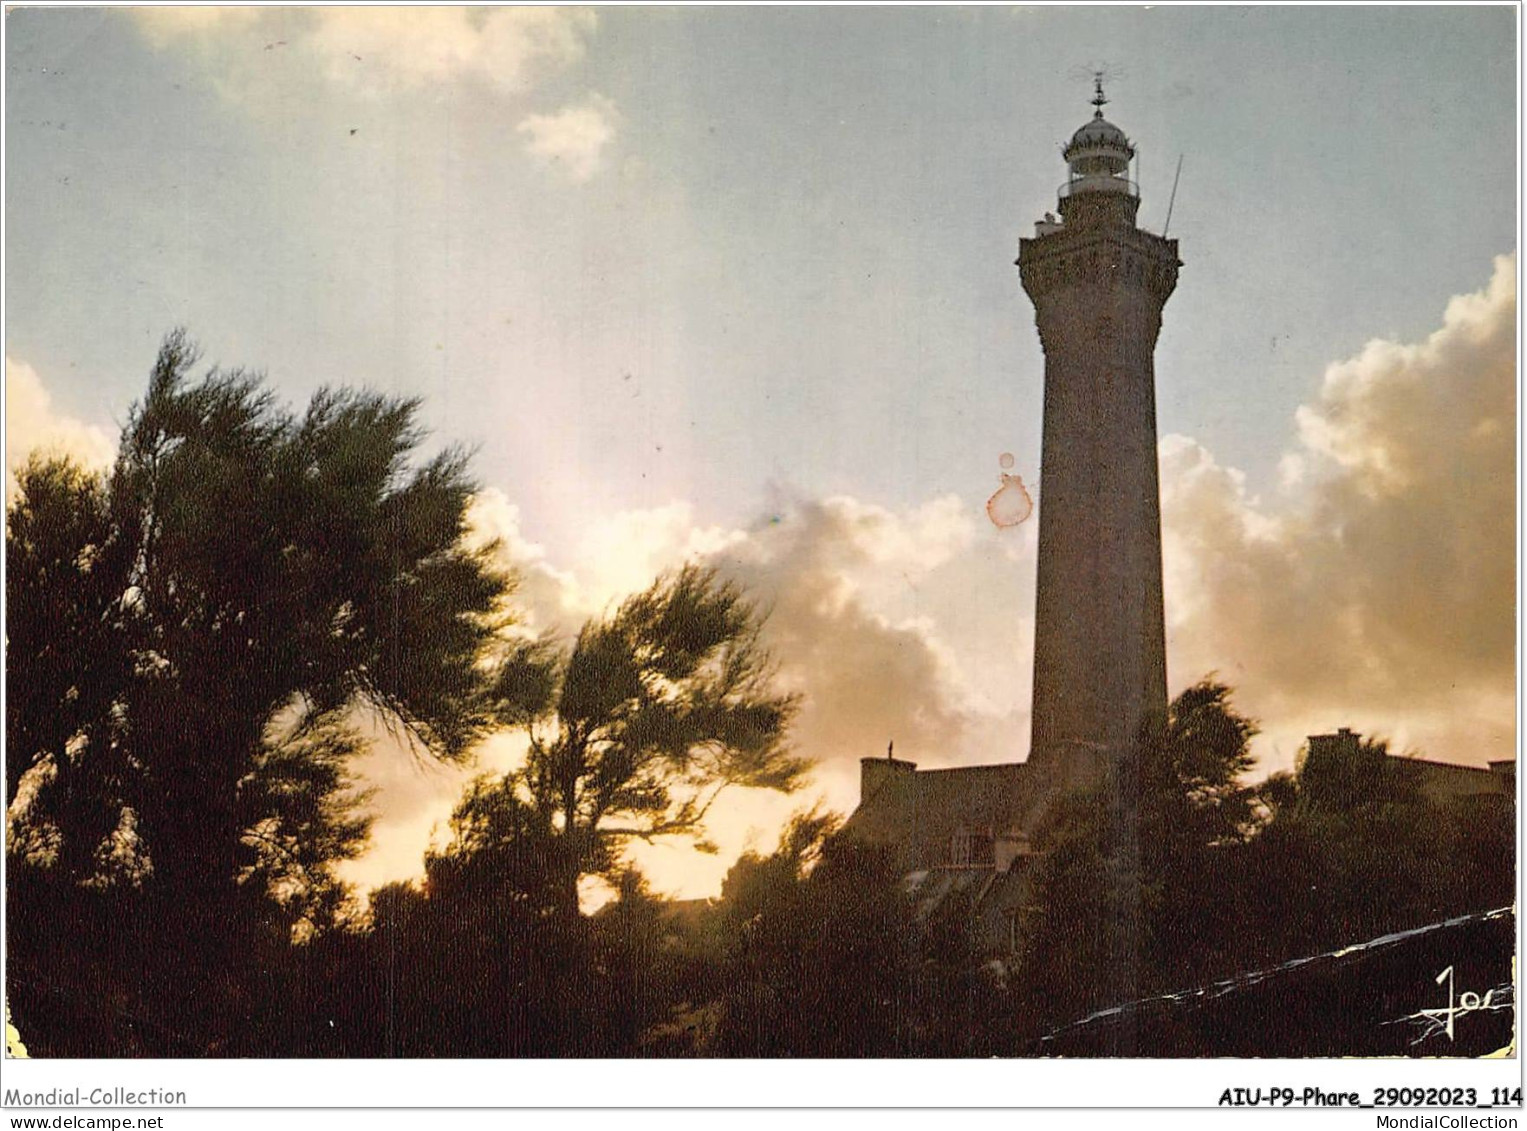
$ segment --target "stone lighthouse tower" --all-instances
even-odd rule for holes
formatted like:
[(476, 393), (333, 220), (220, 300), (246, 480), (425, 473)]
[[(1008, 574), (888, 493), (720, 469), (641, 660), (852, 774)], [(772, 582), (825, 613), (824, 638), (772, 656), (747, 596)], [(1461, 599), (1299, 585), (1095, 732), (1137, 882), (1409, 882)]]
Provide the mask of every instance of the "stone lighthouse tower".
[(1104, 96), (1098, 81), (1092, 119), (1075, 132), (1064, 152), (1070, 175), (1059, 191), (1059, 220), (1047, 216), (1031, 239), (1022, 239), (1019, 260), (1022, 284), (1034, 305), (1045, 362), (1031, 761), (1035, 769), (1076, 781), (1128, 751), (1146, 714), (1167, 704), (1153, 352), (1165, 303), (1177, 285), (1177, 243), (1137, 228), (1138, 190), (1128, 174), (1135, 149), (1122, 131), (1103, 117)]

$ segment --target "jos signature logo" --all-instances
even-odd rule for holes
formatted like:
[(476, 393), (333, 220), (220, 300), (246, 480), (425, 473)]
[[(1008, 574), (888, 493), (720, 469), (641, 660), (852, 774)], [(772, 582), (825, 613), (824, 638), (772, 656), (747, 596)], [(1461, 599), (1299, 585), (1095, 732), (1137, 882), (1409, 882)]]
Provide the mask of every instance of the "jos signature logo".
[(1432, 1019), (1448, 1037), (1450, 1041), (1454, 1040), (1456, 1020), (1464, 1014), (1483, 1009), (1491, 1009), (1495, 990), (1487, 991), (1482, 1000), (1478, 993), (1466, 991), (1460, 995), (1455, 995), (1455, 982), (1454, 967), (1450, 964), (1433, 980), (1439, 985), (1446, 981), (1448, 988), (1446, 1007), (1436, 1009), (1424, 1009), (1420, 1011), (1421, 1015)]

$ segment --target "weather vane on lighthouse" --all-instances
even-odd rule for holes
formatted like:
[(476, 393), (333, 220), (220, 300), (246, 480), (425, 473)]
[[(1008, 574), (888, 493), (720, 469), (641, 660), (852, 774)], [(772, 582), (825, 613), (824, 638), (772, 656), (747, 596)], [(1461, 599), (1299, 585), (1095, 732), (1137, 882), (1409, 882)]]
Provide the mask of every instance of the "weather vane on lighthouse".
[(1126, 77), (1124, 68), (1112, 65), (1104, 61), (1097, 61), (1075, 66), (1069, 71), (1067, 76), (1070, 81), (1090, 81), (1093, 86), (1093, 96), (1090, 103), (1095, 107), (1094, 119), (1101, 119), (1103, 115), (1103, 107), (1110, 103), (1104, 92), (1104, 83), (1118, 80)]
[(1101, 119), (1103, 115), (1102, 107), (1108, 103), (1103, 90), (1103, 80), (1105, 76), (1105, 70), (1094, 70), (1093, 74), (1095, 91), (1091, 104), (1095, 107), (1094, 119)]

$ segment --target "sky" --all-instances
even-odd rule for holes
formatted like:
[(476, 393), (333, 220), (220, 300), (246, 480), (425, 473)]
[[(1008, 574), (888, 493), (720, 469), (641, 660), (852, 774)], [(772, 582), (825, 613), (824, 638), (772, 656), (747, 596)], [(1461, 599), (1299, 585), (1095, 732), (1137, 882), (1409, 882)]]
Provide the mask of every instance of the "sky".
[[(1156, 353), (1171, 690), (1216, 672), (1261, 725), (1259, 773), (1290, 768), (1304, 735), (1346, 725), (1440, 760), (1479, 763), (1515, 753), (1516, 13), (1514, 7), (1244, 8), (15, 8), (5, 14), (6, 466), (40, 444), (104, 467), (165, 332), (184, 325), (212, 362), (256, 368), (292, 404), (328, 383), (421, 395), (434, 442), (474, 446), (479, 530), (502, 537), (529, 624), (564, 635), (686, 558), (714, 562), (772, 611), (767, 633), (785, 682), (806, 696), (794, 742), (820, 768), (799, 796), (727, 794), (713, 822), (714, 858), (674, 845), (641, 854), (660, 890), (710, 895), (741, 848), (768, 849), (783, 817), (819, 799), (844, 812), (857, 801), (857, 761), (887, 747), (925, 767), (1014, 760), (1027, 753), (1036, 522), (998, 529), (984, 515), (1005, 452), (1044, 507), (1038, 464), (1043, 357), (1012, 259), (1066, 175), (1059, 148), (1091, 114), (1089, 67), (1107, 67), (1108, 114), (1137, 144), (1142, 226), (1160, 232), (1181, 157), (1170, 227), (1184, 263)], [(362, 886), (414, 873), (465, 781), (379, 744), (364, 765), (377, 790), (374, 847), (349, 873)], [(478, 769), (512, 766), (517, 739), (490, 740)]]

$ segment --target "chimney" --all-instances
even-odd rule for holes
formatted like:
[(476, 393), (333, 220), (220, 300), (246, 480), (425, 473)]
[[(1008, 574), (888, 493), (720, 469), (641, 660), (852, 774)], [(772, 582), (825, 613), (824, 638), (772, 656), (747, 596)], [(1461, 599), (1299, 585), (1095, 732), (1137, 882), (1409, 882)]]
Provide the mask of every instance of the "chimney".
[(1348, 761), (1356, 756), (1360, 745), (1360, 737), (1349, 728), (1343, 726), (1334, 734), (1312, 735), (1308, 736), (1308, 755), (1313, 760), (1323, 761), (1329, 757), (1334, 757), (1339, 760)]

